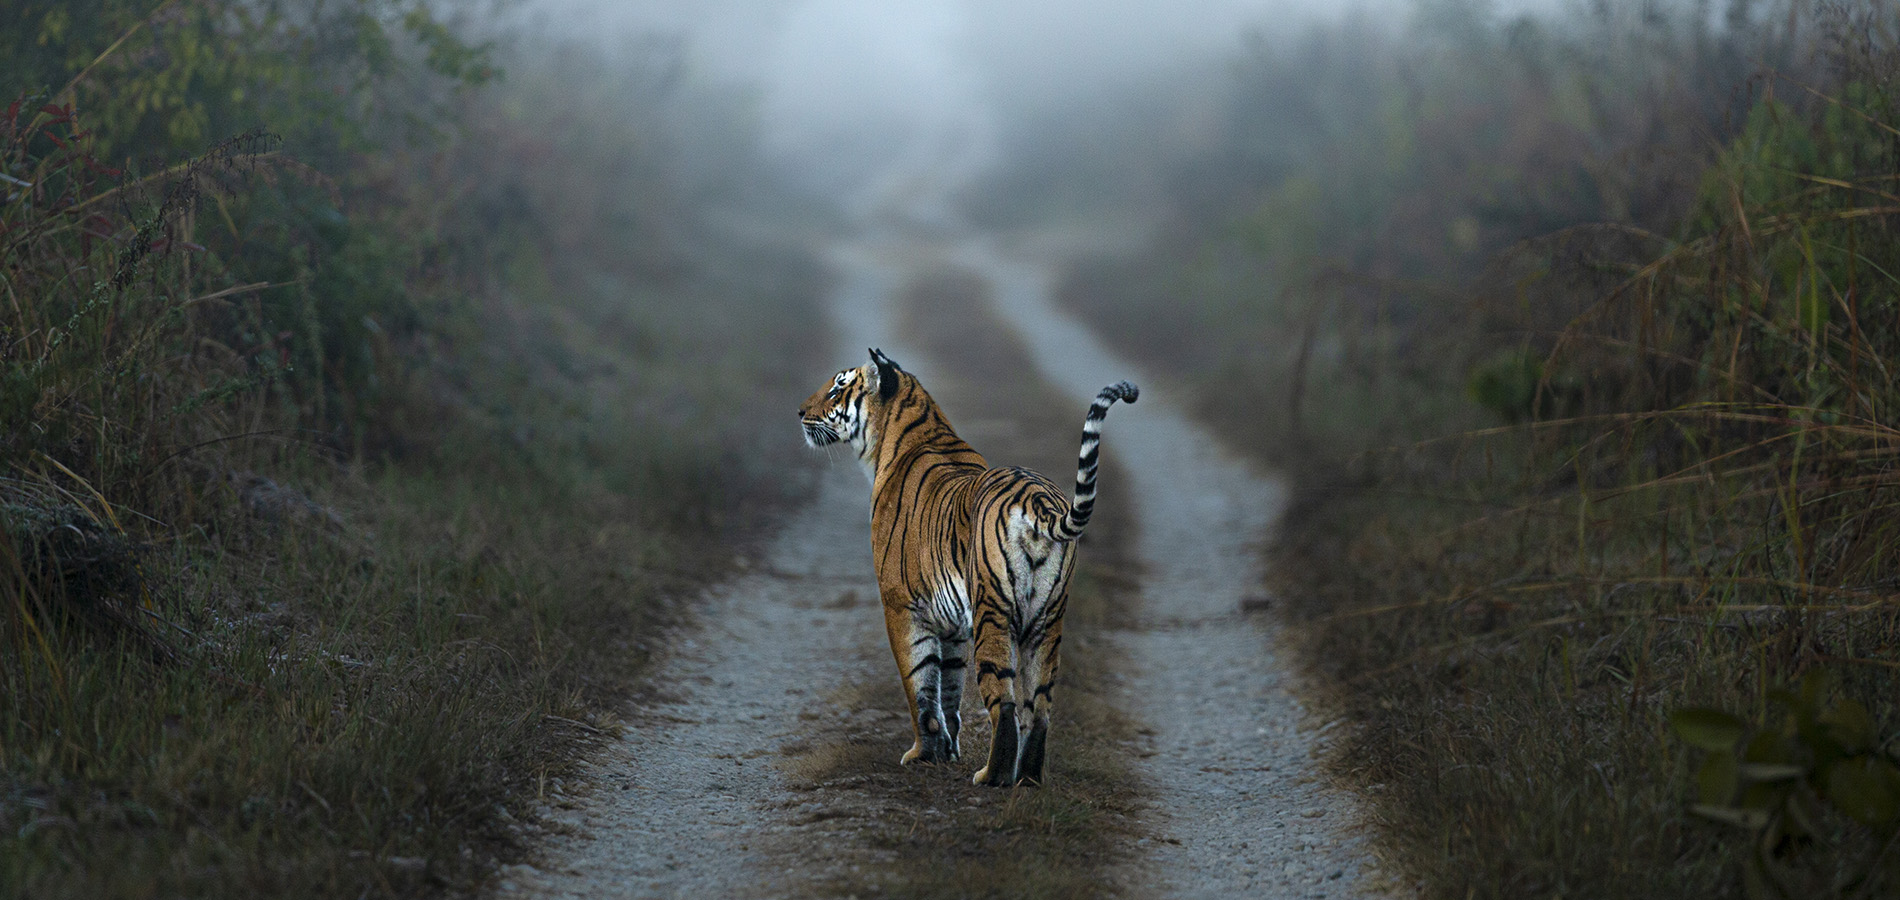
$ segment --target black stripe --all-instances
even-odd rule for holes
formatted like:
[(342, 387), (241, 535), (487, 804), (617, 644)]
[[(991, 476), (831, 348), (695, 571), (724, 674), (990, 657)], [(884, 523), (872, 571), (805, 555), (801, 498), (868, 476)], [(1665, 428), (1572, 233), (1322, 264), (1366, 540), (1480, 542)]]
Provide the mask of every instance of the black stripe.
[[(898, 447), (911, 432), (927, 424), (928, 420), (927, 416), (920, 416), (909, 420), (896, 437), (896, 443), (889, 444), (894, 448)], [(900, 410), (909, 407), (906, 403)]]
[(928, 655), (911, 668), (909, 675), (914, 676), (923, 668), (927, 666), (936, 666), (940, 665), (942, 659), (935, 653)]

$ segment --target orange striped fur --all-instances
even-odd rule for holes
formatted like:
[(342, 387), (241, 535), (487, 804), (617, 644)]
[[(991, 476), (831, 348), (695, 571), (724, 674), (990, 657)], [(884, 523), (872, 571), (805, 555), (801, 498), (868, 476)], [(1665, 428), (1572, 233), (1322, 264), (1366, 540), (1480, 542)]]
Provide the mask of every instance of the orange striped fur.
[(876, 349), (867, 365), (841, 371), (799, 408), (806, 441), (814, 446), (847, 444), (855, 451), (872, 484), (872, 549), (890, 644), (909, 702), (914, 740), (902, 763), (958, 760), (961, 698), (966, 669), (973, 665), (993, 733), (987, 763), (973, 778), (979, 784), (1041, 783), (1074, 547), (1092, 512), (1100, 424), (1114, 401), (1134, 402), (1139, 392), (1126, 381), (1104, 389), (1086, 415), (1073, 500), (1039, 474), (1019, 467), (991, 467), (955, 430), (918, 380)]

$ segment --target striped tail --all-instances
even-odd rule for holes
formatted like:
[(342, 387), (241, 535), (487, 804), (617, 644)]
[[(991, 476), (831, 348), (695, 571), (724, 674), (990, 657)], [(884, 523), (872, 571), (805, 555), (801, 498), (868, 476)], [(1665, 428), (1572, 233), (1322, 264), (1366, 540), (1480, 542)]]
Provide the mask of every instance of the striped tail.
[(1118, 400), (1133, 404), (1138, 399), (1139, 389), (1129, 381), (1122, 381), (1104, 388), (1096, 397), (1086, 415), (1082, 434), (1076, 483), (1071, 509), (1066, 517), (1056, 523), (1050, 534), (1057, 541), (1073, 541), (1081, 536), (1092, 515), (1098, 466), (1098, 451), (1102, 424), (1110, 407)]

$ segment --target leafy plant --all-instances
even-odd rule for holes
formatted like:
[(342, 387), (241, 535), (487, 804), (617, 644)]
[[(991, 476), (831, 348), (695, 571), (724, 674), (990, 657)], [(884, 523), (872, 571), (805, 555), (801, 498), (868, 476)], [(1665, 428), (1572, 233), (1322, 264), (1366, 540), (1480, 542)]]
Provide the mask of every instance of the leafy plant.
[[(1731, 712), (1706, 707), (1679, 708), (1669, 718), (1679, 738), (1706, 753), (1696, 776), (1697, 800), (1689, 809), (1697, 815), (1744, 831), (1748, 847), (1740, 854), (1748, 894), (1758, 898), (1887, 896), (1900, 887), (1900, 755), (1887, 748), (1866, 706), (1838, 692), (1827, 669), (1812, 669), (1795, 689), (1777, 688), (1767, 692), (1774, 713), (1758, 728)], [(1803, 850), (1838, 833), (1843, 820), (1869, 832), (1867, 857), (1843, 871), (1817, 871)]]
[[(1336, 760), (1340, 777), (1365, 785), (1388, 849), (1428, 897), (1740, 897), (1739, 863), (1755, 846), (1685, 814), (1680, 801), (1696, 770), (1668, 739), (1668, 711), (1697, 703), (1718, 709), (1767, 705), (1762, 687), (1831, 665), (1874, 722), (1900, 717), (1900, 32), (1892, 1), (1733, 3), (1725, 24), (1701, 3), (1574, 4), (1566, 21), (1493, 19), (1462, 2), (1435, 3), (1431, 26), (1398, 40), (1347, 24), (1298, 40), (1263, 39), (1244, 65), (1226, 138), (1197, 168), (1149, 257), (1084, 269), (1065, 294), (1130, 352), (1196, 381), (1204, 414), (1238, 446), (1294, 471), (1294, 518), (1277, 549), (1278, 606), (1305, 659), (1358, 728)], [(1816, 832), (1777, 848), (1796, 893), (1893, 893), (1891, 833), (1859, 822), (1822, 793), (1881, 768), (1865, 755), (1822, 782), (1769, 768), (1757, 733), (1719, 716), (1701, 723), (1736, 742), (1732, 810), (1756, 791), (1812, 794)], [(1873, 819), (1884, 796), (1860, 780)]]
[[(696, 232), (691, 253), (655, 253), (654, 233), (690, 230), (693, 210), (680, 206), (641, 207), (643, 230), (568, 249), (545, 241), (524, 193), (575, 233), (608, 233), (639, 199), (674, 194), (660, 105), (606, 99), (577, 102), (576, 81), (546, 63), (531, 90), (498, 81), (488, 47), (468, 43), (426, 0), (0, 0), (0, 898), (470, 894), (520, 848), (520, 823), (573, 768), (652, 638), (666, 598), (685, 595), (732, 556), (719, 539), (774, 492), (744, 426), (813, 341), (782, 342), (823, 318), (810, 313), (816, 275), (796, 253)], [(674, 259), (670, 282), (615, 266), (631, 252)], [(743, 169), (749, 131), (719, 145), (732, 170)], [(625, 166), (627, 146), (650, 142), (651, 166)], [(515, 61), (591, 58), (517, 48)], [(613, 101), (611, 118), (578, 112)]]

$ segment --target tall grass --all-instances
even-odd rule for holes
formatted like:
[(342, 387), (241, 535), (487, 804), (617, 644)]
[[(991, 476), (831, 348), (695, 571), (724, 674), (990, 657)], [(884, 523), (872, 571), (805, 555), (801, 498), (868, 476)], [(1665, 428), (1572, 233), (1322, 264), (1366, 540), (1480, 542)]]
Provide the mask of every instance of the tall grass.
[[(97, 29), (100, 47), (71, 42), (88, 74), (63, 90), (22, 86), (0, 129), (0, 463), (0, 896), (388, 896), (478, 890), (497, 863), (526, 853), (523, 828), (562, 787), (580, 753), (615, 729), (610, 713), (677, 601), (723, 570), (736, 540), (795, 489), (758, 450), (747, 422), (772, 400), (756, 384), (797, 364), (783, 339), (813, 328), (814, 268), (796, 252), (733, 239), (684, 205), (639, 210), (670, 222), (664, 242), (614, 203), (574, 210), (538, 177), (544, 168), (618, 198), (664, 196), (680, 182), (661, 149), (641, 169), (594, 164), (667, 124), (650, 96), (549, 148), (534, 141), (563, 94), (558, 80), (493, 84), (486, 62), (412, 4), (164, 5), (44, 28)], [(290, 120), (180, 154), (199, 131), (252, 111)], [(375, 56), (366, 81), (334, 81), (324, 63)], [(563, 214), (587, 242), (556, 241), (532, 216)], [(135, 109), (198, 109), (181, 132)], [(533, 42), (493, 51), (519, 62), (537, 58)], [(667, 266), (624, 266), (627, 246)], [(226, 56), (232, 65), (193, 75), (193, 66)]]
[[(1761, 173), (1749, 166), (1715, 170), (1701, 230), (1660, 256), (1624, 270), (1619, 288), (1557, 332), (1516, 331), (1551, 348), (1490, 382), (1516, 377), (1526, 424), (1485, 430), (1366, 458), (1361, 488), (1343, 497), (1316, 494), (1301, 524), (1313, 528), (1289, 544), (1282, 585), (1322, 668), (1366, 727), (1341, 763), (1377, 785), (1404, 856), (1435, 893), (1504, 897), (1548, 890), (1610, 896), (1721, 895), (1742, 887), (1734, 861), (1751, 858), (1763, 835), (1695, 819), (1684, 810), (1690, 800), (1730, 804), (1729, 788), (1700, 786), (1695, 759), (1667, 726), (1669, 713), (1692, 705), (1722, 708), (1775, 728), (1769, 689), (1824, 667), (1873, 715), (1873, 758), (1890, 754), (1900, 718), (1900, 537), (1892, 524), (1897, 485), (1892, 336), (1900, 325), (1891, 270), (1893, 214), (1865, 191), (1887, 178), (1839, 178), (1817, 190), (1754, 195), (1735, 179)], [(1822, 803), (1795, 842), (1764, 844), (1784, 887), (1762, 895), (1880, 896), (1897, 884), (1889, 824), (1864, 823)], [(1448, 835), (1430, 822), (1454, 811), (1463, 829)], [(1781, 761), (1828, 765), (1789, 744)]]
[[(1448, 22), (1396, 83), (1359, 69), (1347, 77), (1445, 104), (1419, 121), (1326, 110), (1345, 136), (1380, 150), (1365, 169), (1335, 169), (1323, 155), (1288, 155), (1288, 170), (1239, 190), (1240, 214), (1215, 212), (1183, 264), (1120, 263), (1082, 272), (1067, 295), (1109, 319), (1147, 309), (1139, 284), (1187, 299), (1180, 333), (1147, 344), (1149, 357), (1208, 384), (1207, 416), (1238, 442), (1300, 471), (1309, 486), (1276, 553), (1281, 606), (1327, 692), (1359, 725), (1334, 767), (1366, 793), (1395, 855), (1431, 896), (1883, 896), (1900, 888), (1893, 813), (1879, 802), (1900, 725), (1900, 533), (1895, 530), (1900, 274), (1895, 38), (1891, 8), (1788, 3), (1767, 14), (1738, 6), (1725, 31), (1706, 32), (1704, 13), (1622, 35), (1477, 20)], [(1733, 731), (1677, 731), (1670, 716), (1693, 708)], [(1473, 78), (1456, 61), (1489, 52), (1476, 72), (1516, 69), (1517, 78)], [(1444, 132), (1430, 125), (1461, 109), (1476, 127)], [(1805, 700), (1780, 690), (1803, 680), (1830, 687)]]

